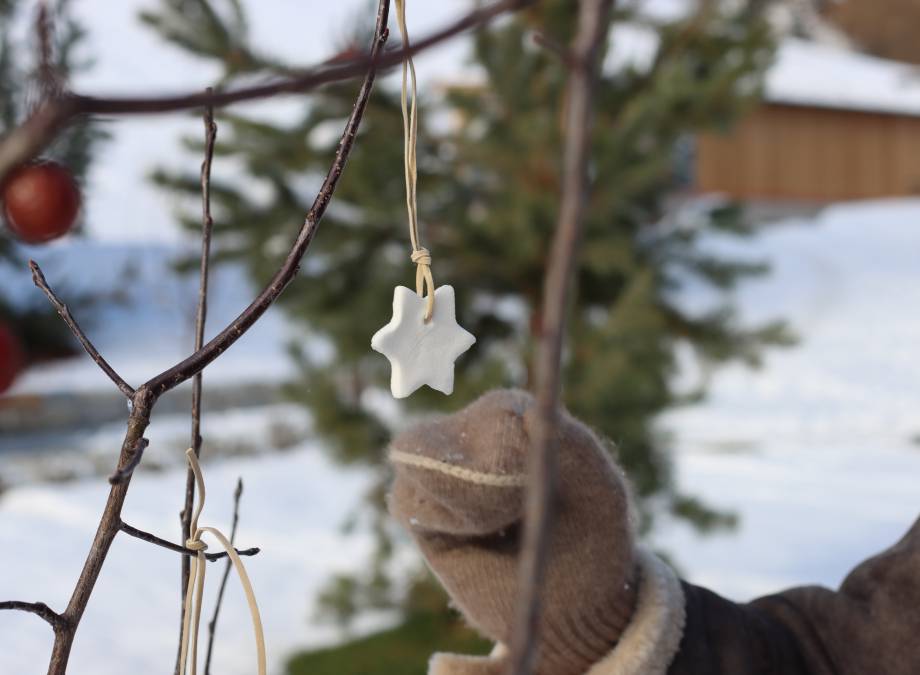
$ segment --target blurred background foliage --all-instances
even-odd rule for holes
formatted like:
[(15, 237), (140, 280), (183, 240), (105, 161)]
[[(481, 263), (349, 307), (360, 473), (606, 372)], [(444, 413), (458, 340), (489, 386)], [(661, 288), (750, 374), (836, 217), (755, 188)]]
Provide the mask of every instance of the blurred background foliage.
[[(387, 398), (388, 363), (369, 348), (370, 335), (389, 320), (392, 288), (414, 278), (406, 229), (399, 96), (393, 78), (378, 83), (337, 195), (304, 262), (299, 278), (280, 299), (285, 311), (302, 326), (302, 338), (290, 346), (294, 369), (286, 393), (310, 410), (316, 432), (339, 461), (376, 467), (381, 479), (348, 527), (368, 527), (377, 534), (377, 553), (361, 575), (333, 578), (322, 600), (330, 616), (345, 626), (361, 609), (402, 607), (411, 618), (435, 611), (417, 600), (435, 593), (425, 575), (396, 574), (393, 532), (385, 517), (384, 449), (393, 427), (413, 415), (456, 410), (492, 386), (528, 387), (532, 348), (542, 326), (538, 308), (558, 199), (561, 115), (566, 69), (558, 54), (536, 43), (567, 44), (573, 28), (574, 3), (548, 0), (476, 34), (464, 81), (423, 92), (420, 103), (419, 202), (423, 243), (432, 250), (435, 282), (457, 288), (458, 320), (478, 337), (474, 348), (459, 360), (456, 392), (448, 398), (425, 389), (399, 405)], [(741, 325), (728, 293), (739, 281), (767, 273), (763, 265), (711, 255), (699, 245), (709, 233), (743, 237), (751, 232), (738, 208), (727, 203), (696, 211), (691, 219), (674, 219), (668, 207), (684, 185), (688, 139), (701, 130), (728, 126), (755, 102), (774, 49), (767, 24), (751, 8), (702, 3), (699, 11), (682, 20), (658, 22), (629, 9), (617, 9), (610, 30), (614, 41), (621, 26), (653, 32), (659, 44), (651, 64), (622, 64), (608, 57), (599, 89), (591, 154), (592, 189), (570, 323), (563, 398), (569, 410), (598, 429), (629, 472), (641, 501), (643, 528), (651, 527), (655, 514), (667, 511), (704, 529), (732, 526), (733, 518), (674, 488), (667, 439), (656, 429), (656, 416), (670, 408), (700, 401), (706, 385), (682, 392), (675, 385), (679, 351), (689, 352), (705, 373), (734, 361), (756, 366), (764, 349), (791, 343), (784, 324)], [(212, 191), (219, 260), (242, 260), (257, 283), (265, 283), (286, 253), (335, 150), (339, 132), (359, 86), (348, 81), (309, 93), (296, 120), (281, 124), (253, 114), (222, 110)], [(233, 0), (163, 0), (142, 19), (172, 45), (222, 67), (221, 87), (290, 72), (295, 66), (278, 62), (249, 41), (244, 8)], [(182, 220), (191, 231), (198, 231), (198, 176), (157, 171), (152, 178), (165, 189), (189, 199)], [(720, 300), (703, 312), (682, 306), (678, 293), (687, 282), (709, 286)], [(372, 5), (340, 53), (353, 54), (369, 42)], [(294, 660), (291, 672), (325, 672), (316, 661)], [(185, 145), (198, 150), (201, 139), (189, 139)]]
[[(30, 24), (39, 24), (38, 3), (21, 0), (0, 0), (0, 136), (23, 121), (33, 107), (39, 103), (44, 93), (63, 89), (72, 75), (91, 66), (92, 62), (87, 49), (85, 28), (74, 18), (71, 0), (53, 0), (47, 3), (48, 15), (55, 19), (22, 34), (15, 29), (23, 23), (13, 20), (31, 11)], [(15, 303), (0, 290), (0, 320), (15, 332), (26, 352), (27, 360), (32, 363), (71, 355), (74, 348), (69, 332), (46, 301), (38, 293), (26, 303), (19, 297)], [(78, 184), (84, 186), (92, 158), (108, 135), (98, 122), (82, 120), (67, 128), (43, 154), (43, 158), (56, 160), (70, 169)], [(8, 228), (0, 226), (0, 259), (25, 268), (26, 262), (21, 250), (16, 247)], [(65, 298), (70, 305), (79, 306), (93, 302), (94, 298), (77, 296), (71, 293)], [(47, 36), (48, 60), (43, 59), (42, 33)], [(74, 231), (80, 231), (79, 222)]]

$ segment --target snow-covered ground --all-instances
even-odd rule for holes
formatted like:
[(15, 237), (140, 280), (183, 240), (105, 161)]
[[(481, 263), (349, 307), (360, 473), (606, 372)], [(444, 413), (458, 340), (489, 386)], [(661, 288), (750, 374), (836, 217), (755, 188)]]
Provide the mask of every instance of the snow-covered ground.
[[(716, 374), (707, 403), (670, 413), (660, 423), (674, 434), (677, 478), (681, 488), (740, 515), (738, 531), (701, 537), (679, 523), (662, 521), (652, 542), (672, 555), (688, 578), (740, 600), (792, 583), (838, 584), (851, 565), (895, 541), (920, 512), (920, 449), (913, 440), (920, 432), (920, 199), (835, 206), (807, 224), (792, 221), (771, 227), (751, 244), (715, 242), (711, 245), (772, 260), (774, 275), (738, 291), (744, 314), (750, 321), (784, 315), (802, 340), (796, 348), (771, 353), (761, 371), (727, 368)], [(203, 523), (227, 526), (235, 477), (242, 475), (246, 483), (239, 544), (261, 546), (264, 552), (247, 562), (263, 611), (273, 672), (279, 672), (288, 653), (297, 647), (335, 640), (335, 631), (310, 623), (312, 597), (331, 572), (360, 564), (371, 544), (362, 536), (344, 537), (338, 527), (370, 483), (368, 474), (331, 465), (317, 446), (307, 443), (286, 452), (207, 463), (209, 493)], [(168, 673), (174, 656), (177, 614), (176, 556), (122, 536), (116, 542), (80, 630), (74, 650), (72, 673)], [(61, 608), (76, 578), (107, 490), (103, 480), (95, 479), (63, 485), (15, 487), (0, 499), (0, 598), (41, 599)], [(130, 492), (124, 518), (139, 527), (167, 534), (174, 532), (183, 475), (176, 471), (153, 473), (142, 468)], [(44, 673), (51, 633), (35, 616), (0, 612), (0, 673)], [(231, 674), (252, 672), (252, 638), (240, 589), (231, 584), (220, 627), (216, 671)], [(259, 431), (258, 412), (229, 411), (206, 417), (205, 434), (219, 439)], [(177, 432), (174, 419), (156, 422), (150, 433), (154, 445)], [(297, 410), (274, 406), (263, 411), (299, 423)], [(704, 301), (699, 289), (687, 289), (689, 301)], [(115, 448), (118, 429), (109, 432)]]
[[(759, 372), (736, 367), (722, 369), (715, 378), (706, 404), (669, 413), (661, 422), (675, 433), (678, 482), (688, 491), (737, 512), (742, 520), (736, 535), (700, 539), (681, 525), (665, 524), (656, 531), (656, 542), (673, 553), (691, 578), (740, 599), (784, 585), (814, 582), (835, 585), (856, 561), (894, 542), (920, 513), (920, 305), (920, 200), (894, 200), (841, 205), (829, 208), (811, 222), (788, 221), (768, 229), (750, 253), (768, 258), (774, 268), (770, 279), (748, 285), (739, 293), (743, 316), (753, 320), (786, 316), (802, 342), (796, 348), (772, 352)], [(736, 243), (723, 246), (736, 252), (745, 250)]]

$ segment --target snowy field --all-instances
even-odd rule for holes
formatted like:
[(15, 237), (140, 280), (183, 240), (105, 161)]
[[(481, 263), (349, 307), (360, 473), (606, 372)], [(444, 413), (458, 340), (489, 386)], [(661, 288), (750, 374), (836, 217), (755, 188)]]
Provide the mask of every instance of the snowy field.
[[(739, 514), (738, 530), (702, 538), (680, 523), (662, 522), (651, 543), (670, 553), (689, 579), (740, 600), (794, 583), (838, 584), (851, 565), (895, 541), (920, 512), (920, 360), (920, 199), (836, 206), (807, 223), (791, 221), (773, 227), (751, 244), (712, 242), (716, 246), (773, 261), (774, 275), (738, 291), (746, 318), (787, 317), (802, 341), (796, 348), (771, 353), (761, 371), (732, 368), (718, 372), (706, 404), (668, 414), (660, 423), (673, 433), (680, 488)], [(318, 448), (308, 442), (286, 452), (212, 462), (204, 466), (210, 492), (202, 523), (228, 527), (233, 483), (242, 474), (246, 485), (239, 545), (261, 545), (263, 553), (247, 562), (263, 611), (272, 672), (279, 673), (290, 650), (337, 639), (335, 631), (312, 623), (311, 598), (330, 572), (348, 570), (363, 560), (371, 545), (365, 538), (341, 536), (339, 527), (370, 482), (368, 475), (330, 465)], [(170, 673), (175, 650), (178, 597), (176, 555), (124, 537), (117, 538), (75, 642), (71, 672), (103, 675), (130, 672), (140, 675)], [(107, 491), (103, 479), (59, 485), (24, 485), (0, 497), (1, 598), (45, 601), (62, 608), (80, 568)], [(152, 473), (141, 468), (128, 498), (124, 518), (138, 527), (172, 535), (184, 476), (178, 471)], [(51, 636), (47, 626), (31, 615), (0, 612), (0, 673), (44, 673)], [(241, 591), (232, 583), (220, 624), (215, 671), (232, 675), (252, 672), (252, 639)], [(288, 406), (207, 415), (204, 435), (217, 440), (263, 434), (274, 417), (306, 425), (303, 413)], [(161, 418), (149, 431), (153, 447), (178, 433), (179, 420)], [(73, 365), (25, 381), (20, 386), (46, 390)], [(119, 428), (97, 431), (117, 445)], [(689, 300), (703, 302), (696, 289), (687, 289)], [(212, 589), (220, 566), (210, 566)], [(381, 624), (387, 617), (375, 617), (364, 628)], [(244, 339), (237, 360), (248, 353)]]

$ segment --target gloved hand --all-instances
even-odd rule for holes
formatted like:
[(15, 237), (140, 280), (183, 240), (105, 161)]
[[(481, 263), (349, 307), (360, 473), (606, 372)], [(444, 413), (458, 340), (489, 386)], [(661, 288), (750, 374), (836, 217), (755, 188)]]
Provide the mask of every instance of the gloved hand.
[[(777, 675), (916, 675), (920, 666), (920, 519), (896, 545), (856, 566), (837, 591), (814, 586), (793, 588), (739, 605), (704, 588), (680, 581), (663, 562), (634, 544), (626, 482), (591, 430), (564, 413), (559, 428), (559, 494), (542, 595), (537, 672), (541, 675)], [(430, 566), (470, 624), (498, 644), (490, 658), (435, 654), (428, 675), (504, 675), (505, 644), (511, 633), (524, 495), (523, 476), (535, 412), (532, 397), (520, 391), (495, 391), (452, 416), (414, 428), (393, 440), (390, 456), (397, 473), (388, 502), (392, 513), (413, 535)]]
[[(504, 660), (502, 643), (507, 643), (512, 631), (524, 495), (524, 477), (530, 444), (529, 433), (537, 413), (531, 396), (525, 392), (503, 390), (488, 393), (462, 411), (438, 421), (424, 423), (395, 438), (389, 451), (396, 475), (389, 498), (389, 510), (412, 534), (428, 563), (469, 624), (499, 645), (491, 658), (435, 655), (430, 673), (449, 675), (499, 673)], [(559, 427), (559, 486), (556, 516), (543, 585), (537, 660), (539, 675), (579, 675), (589, 672), (626, 672), (630, 670), (590, 670), (600, 662), (634, 665), (642, 673), (664, 672), (678, 644), (683, 616), (678, 581), (660, 561), (635, 547), (630, 501), (623, 473), (611, 460), (596, 436), (584, 425), (563, 412)], [(622, 634), (628, 626), (644, 626), (631, 641)], [(650, 593), (638, 593), (640, 583), (650, 587)]]

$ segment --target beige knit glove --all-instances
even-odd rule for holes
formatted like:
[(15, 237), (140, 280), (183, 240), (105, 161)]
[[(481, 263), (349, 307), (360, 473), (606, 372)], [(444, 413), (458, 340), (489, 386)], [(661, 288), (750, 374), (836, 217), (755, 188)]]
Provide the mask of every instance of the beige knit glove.
[[(392, 514), (411, 532), (431, 568), (469, 623), (485, 636), (500, 644), (510, 641), (524, 493), (523, 480), (530, 443), (528, 435), (537, 414), (531, 396), (523, 391), (492, 391), (455, 415), (414, 427), (393, 440), (390, 457), (397, 473), (388, 502)], [(559, 496), (542, 597), (538, 669), (539, 675), (581, 675), (610, 653), (633, 616), (636, 604), (637, 560), (626, 483), (621, 471), (609, 458), (597, 437), (584, 425), (563, 412), (559, 430)], [(498, 675), (503, 656), (488, 658), (439, 655), (432, 660), (431, 674)]]

